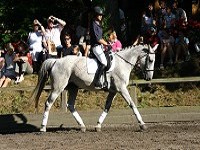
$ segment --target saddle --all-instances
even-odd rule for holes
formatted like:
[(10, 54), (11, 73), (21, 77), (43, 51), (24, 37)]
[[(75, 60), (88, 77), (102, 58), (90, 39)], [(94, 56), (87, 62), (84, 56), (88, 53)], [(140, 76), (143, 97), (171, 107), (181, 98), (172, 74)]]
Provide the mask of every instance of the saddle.
[[(106, 73), (111, 67), (112, 65), (113, 56), (111, 48), (110, 50), (108, 50), (104, 51), (105, 56), (107, 60), (107, 65), (104, 70), (102, 74), (103, 79), (104, 80), (100, 82), (103, 82), (101, 89), (102, 88), (105, 90), (109, 89), (108, 88), (108, 83)], [(101, 65), (101, 64), (94, 54), (93, 53), (92, 51), (89, 56), (89, 58), (96, 59), (97, 61), (98, 66)], [(99, 78), (98, 81), (100, 79), (100, 75), (98, 78)], [(98, 68), (97, 71), (99, 71)]]
[[(112, 50), (106, 50), (108, 51), (104, 51), (105, 57), (106, 55), (107, 63), (107, 67), (106, 65), (105, 71), (107, 71), (111, 68), (112, 64), (113, 57)], [(88, 57), (92, 59), (96, 59), (99, 65), (100, 63), (95, 55), (91, 50)]]

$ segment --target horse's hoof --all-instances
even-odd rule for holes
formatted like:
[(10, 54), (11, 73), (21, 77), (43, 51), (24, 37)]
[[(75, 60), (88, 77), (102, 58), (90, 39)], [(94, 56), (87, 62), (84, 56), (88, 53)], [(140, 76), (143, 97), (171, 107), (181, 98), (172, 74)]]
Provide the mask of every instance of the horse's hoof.
[(140, 125), (141, 132), (142, 131), (143, 131), (147, 130), (147, 126), (144, 124)]
[(80, 132), (86, 132), (86, 127), (85, 126), (81, 126), (80, 130), (82, 131)]
[(95, 127), (95, 131), (97, 132), (101, 132), (101, 127), (102, 126), (98, 125), (96, 126)]
[(40, 128), (40, 132), (46, 132), (46, 126), (43, 126)]
[(97, 132), (101, 132), (101, 128), (95, 127), (95, 131)]

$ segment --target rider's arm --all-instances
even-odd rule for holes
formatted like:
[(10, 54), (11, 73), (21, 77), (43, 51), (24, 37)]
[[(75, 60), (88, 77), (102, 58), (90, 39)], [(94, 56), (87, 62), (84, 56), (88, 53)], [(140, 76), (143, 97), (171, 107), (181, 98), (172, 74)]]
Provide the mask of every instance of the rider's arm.
[(105, 46), (109, 45), (108, 44), (102, 37), (98, 42), (101, 44), (103, 44)]

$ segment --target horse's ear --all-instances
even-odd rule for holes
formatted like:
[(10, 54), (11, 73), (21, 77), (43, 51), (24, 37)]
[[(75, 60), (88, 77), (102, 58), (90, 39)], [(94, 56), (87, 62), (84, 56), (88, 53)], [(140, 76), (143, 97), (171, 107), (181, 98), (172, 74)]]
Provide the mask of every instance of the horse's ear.
[(155, 52), (159, 45), (160, 44), (157, 44), (152, 48), (154, 52)]

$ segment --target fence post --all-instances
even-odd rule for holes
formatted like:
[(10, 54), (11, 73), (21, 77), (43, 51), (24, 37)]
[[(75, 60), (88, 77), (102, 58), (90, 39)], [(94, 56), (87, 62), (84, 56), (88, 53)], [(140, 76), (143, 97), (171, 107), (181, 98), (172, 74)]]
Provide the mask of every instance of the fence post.
[(61, 101), (60, 106), (61, 104), (61, 110), (67, 111), (67, 92), (65, 89), (61, 94)]
[(128, 87), (130, 88), (129, 89), (130, 95), (136, 106), (138, 106), (137, 95), (137, 89), (136, 85), (132, 85)]

